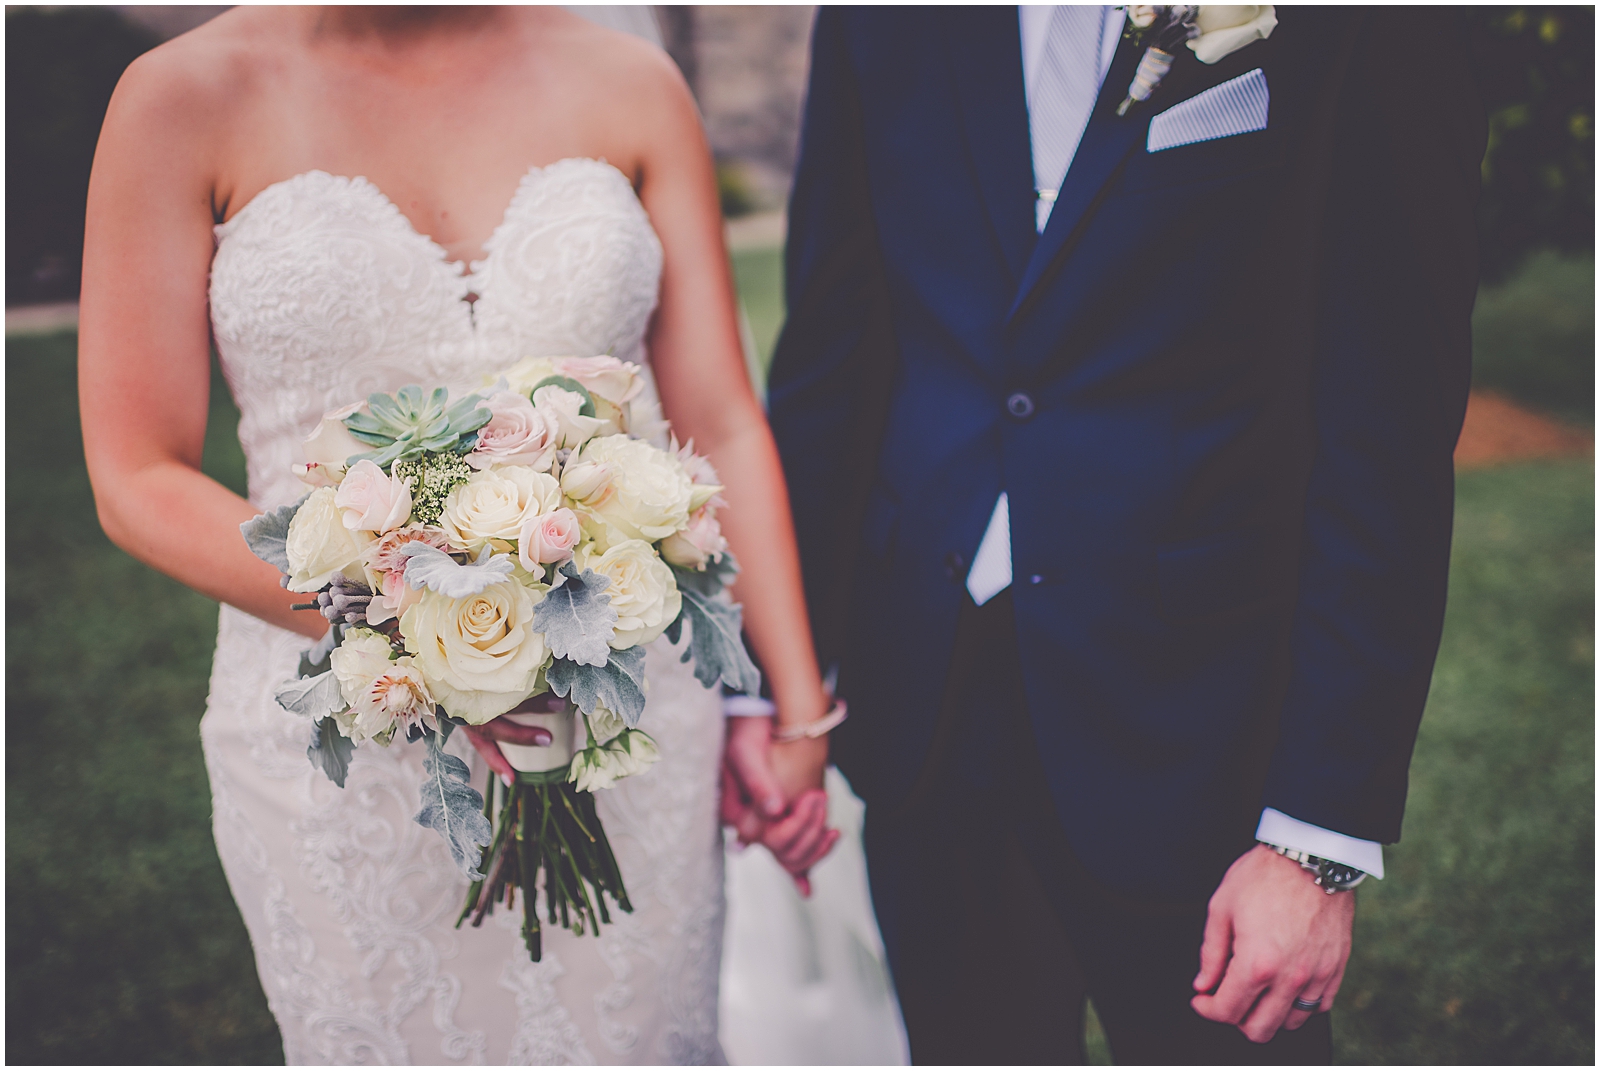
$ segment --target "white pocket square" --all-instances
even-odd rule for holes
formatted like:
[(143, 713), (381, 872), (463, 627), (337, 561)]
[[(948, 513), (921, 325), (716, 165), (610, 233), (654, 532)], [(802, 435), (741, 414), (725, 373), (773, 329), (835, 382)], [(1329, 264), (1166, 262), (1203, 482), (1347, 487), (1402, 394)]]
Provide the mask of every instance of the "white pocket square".
[(1269, 96), (1267, 81), (1262, 70), (1258, 68), (1200, 93), (1154, 116), (1149, 126), (1146, 149), (1151, 153), (1194, 143), (1263, 130), (1268, 126)]

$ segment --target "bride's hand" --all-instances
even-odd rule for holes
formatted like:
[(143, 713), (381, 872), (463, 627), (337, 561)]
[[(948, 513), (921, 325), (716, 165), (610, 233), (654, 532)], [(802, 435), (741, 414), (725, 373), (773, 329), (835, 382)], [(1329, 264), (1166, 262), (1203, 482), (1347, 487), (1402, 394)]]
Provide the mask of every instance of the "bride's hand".
[[(549, 746), (553, 740), (552, 734), (543, 727), (522, 725), (501, 716), (479, 726), (466, 726), (464, 730), (474, 747), (484, 758), (490, 768), (508, 784), (515, 780), (516, 772), (499, 747), (500, 741), (521, 746)], [(548, 712), (548, 698), (542, 694), (525, 701), (510, 713), (537, 713)]]
[(778, 744), (771, 740), (771, 719), (764, 717), (729, 717), (723, 779), (722, 814), (725, 823), (734, 827), (742, 843), (762, 842), (793, 877), (803, 895), (810, 895), (808, 871), (829, 851), (840, 835), (826, 826), (827, 798), (822, 786), (828, 751), (826, 738)]

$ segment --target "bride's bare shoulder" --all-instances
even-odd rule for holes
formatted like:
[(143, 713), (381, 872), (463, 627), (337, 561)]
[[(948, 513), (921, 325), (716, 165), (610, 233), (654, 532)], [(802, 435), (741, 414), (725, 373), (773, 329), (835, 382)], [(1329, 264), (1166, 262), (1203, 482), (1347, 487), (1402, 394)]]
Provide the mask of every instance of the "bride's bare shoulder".
[(217, 123), (226, 123), (283, 68), (290, 58), (294, 38), (287, 20), (280, 15), (281, 9), (236, 7), (138, 57), (125, 71), (117, 87), (106, 120), (110, 127), (159, 128), (172, 137), (205, 137), (215, 134)]

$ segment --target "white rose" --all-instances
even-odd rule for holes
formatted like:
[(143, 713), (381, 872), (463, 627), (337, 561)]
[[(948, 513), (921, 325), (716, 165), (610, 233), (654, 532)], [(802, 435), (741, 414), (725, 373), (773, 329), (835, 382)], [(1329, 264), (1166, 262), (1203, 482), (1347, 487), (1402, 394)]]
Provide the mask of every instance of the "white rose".
[(1197, 12), (1196, 24), (1200, 31), (1199, 35), (1188, 42), (1188, 46), (1202, 63), (1213, 64), (1256, 40), (1268, 38), (1276, 25), (1275, 8), (1271, 5), (1244, 5), (1238, 6), (1200, 5)]
[(574, 784), (579, 792), (596, 792), (612, 787), (616, 780), (627, 775), (623, 759), (609, 748), (593, 747), (578, 752), (572, 761), (568, 781)]
[(527, 521), (561, 506), (561, 488), (552, 476), (521, 466), (507, 466), (474, 474), (452, 490), (445, 500), (440, 526), (452, 545), (476, 553), (490, 540), (499, 540), (509, 544), (517, 539)]
[(499, 376), (507, 381), (510, 390), (524, 396), (530, 395), (535, 385), (557, 373), (552, 359), (543, 357), (525, 357)]
[(682, 600), (670, 567), (659, 558), (648, 542), (630, 539), (617, 543), (601, 554), (594, 553), (594, 544), (586, 544), (579, 548), (577, 563), (578, 570), (591, 569), (605, 577), (609, 582), (606, 592), (610, 597), (609, 605), (618, 615), (616, 630), (610, 644), (613, 649), (622, 650), (653, 641), (679, 616)]
[(391, 664), (393, 650), (387, 637), (369, 629), (354, 628), (346, 631), (342, 641), (330, 654), (331, 667), (346, 702), (353, 703), (374, 678), (387, 671)]
[(622, 717), (602, 707), (597, 708), (586, 716), (588, 721), (588, 728), (597, 744), (604, 745), (619, 736), (627, 726)]
[(589, 441), (573, 460), (583, 463), (611, 466), (612, 476), (602, 492), (584, 500), (584, 505), (628, 537), (656, 542), (688, 526), (691, 506), (695, 498), (695, 486), (676, 456), (642, 441), (624, 436), (609, 436)]
[(306, 462), (294, 466), (297, 475), (306, 482), (318, 486), (332, 486), (338, 483), (351, 456), (367, 452), (371, 448), (357, 441), (343, 423), (343, 419), (361, 408), (364, 403), (360, 402), (326, 412), (315, 430), (302, 442)]
[(413, 654), (435, 699), (446, 711), (473, 724), (482, 724), (512, 709), (533, 693), (538, 675), (550, 657), (542, 633), (531, 631), (536, 592), (513, 580), (491, 585), (476, 596), (455, 600), (428, 589), (401, 617), (400, 628), (407, 651)]
[(556, 429), (548, 424), (525, 395), (502, 390), (479, 403), (480, 407), (489, 409), (493, 415), (488, 423), (480, 429), (473, 450), (465, 456), (466, 462), (475, 469), (483, 469), (495, 464), (523, 465), (542, 472), (548, 469), (556, 447)]
[(336, 490), (330, 486), (314, 490), (296, 513), (288, 529), (285, 548), (290, 567), (289, 590), (302, 593), (319, 591), (333, 576), (349, 567), (351, 576), (359, 576), (359, 566), (366, 544), (344, 525), (342, 512), (335, 503)]
[(548, 385), (535, 391), (531, 399), (535, 409), (549, 427), (556, 429), (558, 445), (563, 448), (576, 448), (595, 435), (605, 423), (596, 417), (585, 416), (580, 413), (585, 401), (581, 394), (553, 385)]

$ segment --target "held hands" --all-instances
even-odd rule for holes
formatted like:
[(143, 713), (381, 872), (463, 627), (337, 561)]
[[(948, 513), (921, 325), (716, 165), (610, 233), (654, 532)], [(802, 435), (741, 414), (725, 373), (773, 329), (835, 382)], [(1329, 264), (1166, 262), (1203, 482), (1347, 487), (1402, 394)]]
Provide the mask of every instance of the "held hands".
[(1234, 862), (1210, 901), (1192, 1007), (1205, 1018), (1237, 1025), (1252, 1042), (1267, 1043), (1280, 1028), (1297, 1029), (1314, 1013), (1292, 1007), (1296, 998), (1319, 1002), (1319, 1011), (1329, 1011), (1341, 984), (1350, 951), (1355, 902), (1352, 892), (1326, 893), (1300, 865), (1259, 844)]
[(827, 828), (827, 797), (822, 785), (828, 750), (826, 737), (781, 743), (772, 741), (772, 720), (764, 716), (729, 716), (722, 779), (722, 819), (735, 829), (742, 844), (762, 843), (793, 877), (802, 895), (810, 896), (809, 870), (827, 854), (839, 837), (838, 831)]

